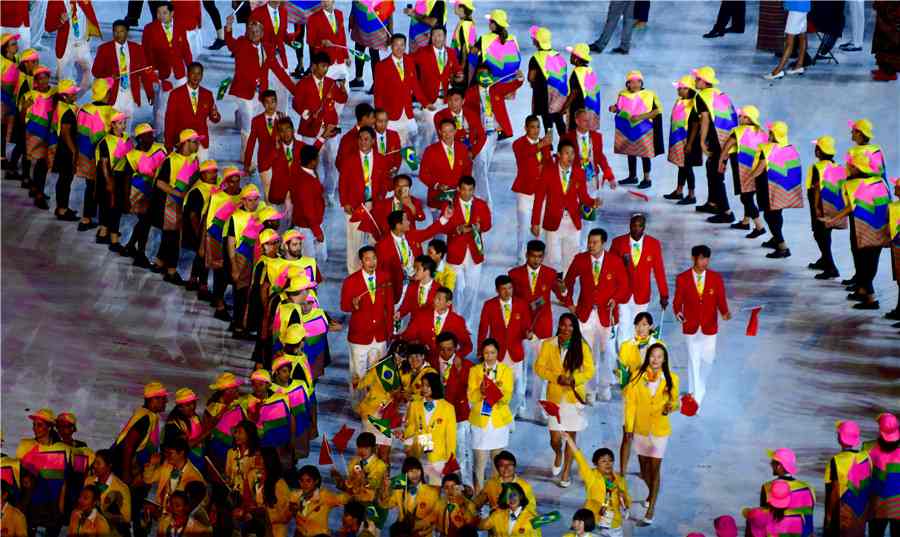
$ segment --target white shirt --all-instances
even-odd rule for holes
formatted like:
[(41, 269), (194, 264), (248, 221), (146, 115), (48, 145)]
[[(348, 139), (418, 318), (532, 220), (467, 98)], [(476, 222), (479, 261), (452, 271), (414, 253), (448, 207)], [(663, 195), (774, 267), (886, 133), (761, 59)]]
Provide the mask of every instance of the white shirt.
[(274, 29), (274, 22), (277, 16), (278, 17), (279, 25), (279, 31), (282, 26), (286, 21), (281, 20), (281, 19), (278, 7), (274, 7), (270, 4), (267, 4), (268, 13), (271, 21), (273, 25), (273, 31)]
[(333, 10), (323, 10), (323, 12), (328, 20), (330, 25), (333, 27), (336, 27), (336, 18), (335, 14)]
[(518, 519), (521, 515), (523, 510), (521, 506), (514, 511), (509, 511), (508, 532), (512, 536), (513, 529)]
[(304, 167), (301, 166), (301, 169), (310, 175), (315, 176), (316, 176), (315, 170), (314, 170)]
[(259, 59), (259, 65), (262, 66), (265, 62), (265, 56), (263, 47), (258, 43), (253, 44), (251, 41), (251, 44), (255, 47), (257, 51), (257, 55)]

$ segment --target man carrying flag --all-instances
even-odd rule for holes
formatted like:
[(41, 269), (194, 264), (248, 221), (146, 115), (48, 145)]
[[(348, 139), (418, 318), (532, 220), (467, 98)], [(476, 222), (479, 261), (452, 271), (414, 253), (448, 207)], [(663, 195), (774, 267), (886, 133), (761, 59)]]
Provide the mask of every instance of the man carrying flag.
[(154, 104), (154, 96), (153, 84), (156, 78), (152, 66), (148, 66), (145, 60), (143, 45), (129, 40), (129, 26), (124, 20), (118, 20), (113, 23), (113, 40), (102, 44), (98, 47), (91, 71), (95, 79), (109, 77), (113, 79), (111, 104), (119, 111), (125, 113), (127, 117), (126, 130), (130, 130), (131, 122), (137, 108), (141, 107), (141, 86), (149, 103)]
[(47, 32), (56, 32), (56, 38), (55, 49), (57, 61), (56, 79), (73, 78), (68, 76), (73, 62), (77, 65), (81, 72), (79, 87), (86, 88), (90, 76), (91, 60), (91, 54), (89, 41), (94, 37), (102, 37), (97, 17), (91, 0), (51, 0), (48, 5), (44, 25)]

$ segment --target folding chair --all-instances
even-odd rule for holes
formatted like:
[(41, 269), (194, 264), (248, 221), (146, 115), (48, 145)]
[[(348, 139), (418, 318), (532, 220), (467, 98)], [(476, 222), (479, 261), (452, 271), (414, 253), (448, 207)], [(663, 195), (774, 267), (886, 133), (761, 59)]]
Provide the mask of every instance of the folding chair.
[[(831, 49), (826, 52), (823, 52), (824, 45), (826, 41), (826, 34), (822, 33), (817, 30), (813, 21), (808, 19), (807, 28), (807, 33), (815, 33), (819, 40), (819, 45), (813, 62), (818, 63), (819, 61), (826, 62), (832, 62), (836, 65), (840, 64), (833, 53), (833, 43)], [(820, 55), (823, 59), (819, 59)]]

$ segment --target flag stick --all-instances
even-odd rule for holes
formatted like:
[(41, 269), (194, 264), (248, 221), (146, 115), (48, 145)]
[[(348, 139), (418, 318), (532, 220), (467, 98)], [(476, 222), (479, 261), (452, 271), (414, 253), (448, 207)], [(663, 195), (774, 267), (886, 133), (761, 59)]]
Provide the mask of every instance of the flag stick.
[(120, 79), (126, 76), (129, 76), (143, 71), (148, 70), (153, 68), (153, 66), (146, 66), (144, 67), (127, 73), (121, 74), (116, 77), (113, 78), (118, 79)]
[(247, 0), (244, 0), (237, 6), (231, 14), (232, 17), (234, 17), (239, 9), (245, 4)]

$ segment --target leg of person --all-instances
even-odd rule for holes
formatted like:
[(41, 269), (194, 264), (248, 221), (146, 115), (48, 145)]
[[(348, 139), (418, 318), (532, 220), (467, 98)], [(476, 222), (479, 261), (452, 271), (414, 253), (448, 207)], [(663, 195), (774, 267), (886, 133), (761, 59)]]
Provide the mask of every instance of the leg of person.
[(119, 252), (122, 248), (120, 241), (120, 228), (122, 212), (120, 208), (117, 206), (108, 208), (108, 220), (107, 224), (110, 240), (109, 250), (115, 252)]
[[(599, 321), (599, 317), (597, 317), (597, 336), (592, 351), (594, 358), (596, 371), (595, 376), (598, 382), (598, 388), (594, 399), (598, 402), (612, 400), (612, 386), (615, 381), (613, 373), (613, 364), (615, 363), (614, 352), (614, 344), (611, 340), (613, 325), (606, 327), (602, 326)], [(596, 308), (593, 313), (596, 314)]]
[(661, 465), (662, 459), (653, 457), (649, 457), (648, 459), (650, 479), (650, 487), (648, 499), (649, 505), (644, 518), (648, 521), (653, 519), (661, 481)]
[(860, 49), (864, 43), (865, 21), (865, 0), (848, 0), (846, 3), (846, 8), (849, 14), (849, 18), (848, 22), (850, 27), (851, 38), (850, 42), (840, 45), (841, 50), (850, 51), (856, 51)]
[(533, 209), (534, 196), (525, 194), (516, 193), (517, 237), (517, 257), (520, 263), (524, 263), (525, 259), (527, 242), (531, 239), (530, 230), (532, 209)]
[(600, 376), (600, 369), (597, 364), (599, 359), (596, 351), (599, 347), (600, 327), (599, 319), (595, 307), (585, 322), (579, 322), (583, 340), (588, 346), (594, 356), (595, 367), (594, 378), (588, 381), (586, 389), (590, 392), (595, 392), (601, 389)]
[(650, 1), (648, 0), (642, 1), (635, 1), (633, 14), (634, 13), (635, 24), (648, 22), (649, 17)]
[(699, 405), (703, 397), (704, 387), (700, 385), (700, 367), (702, 356), (701, 357), (700, 339), (703, 335), (699, 329), (695, 334), (684, 334), (689, 361), (688, 373), (689, 377), (689, 393), (691, 393)]
[(626, 54), (629, 52), (631, 43), (631, 38), (634, 26), (634, 1), (632, 0), (626, 2), (623, 13), (623, 25), (620, 40), (619, 49), (612, 52), (620, 52)]
[[(771, 71), (771, 76), (779, 75), (783, 76), (783, 72), (793, 52), (796, 36), (790, 33), (785, 35), (785, 41), (783, 54), (776, 67)], [(788, 12), (789, 21), (792, 12)]]
[(200, 164), (210, 158), (210, 147), (205, 147), (201, 144), (202, 145), (198, 145), (197, 160)]
[(34, 205), (39, 208), (44, 209), (48, 209), (45, 191), (46, 179), (48, 171), (48, 163), (46, 158), (36, 161), (31, 190), (34, 195)]
[[(132, 92), (130, 88), (123, 87), (125, 84), (120, 84), (118, 92), (116, 96), (115, 106), (116, 110), (127, 115), (126, 124), (126, 132), (130, 132), (133, 122), (136, 109), (138, 108), (134, 100)], [(129, 85), (131, 81), (129, 78)]]
[(355, 69), (354, 74), (355, 75), (354, 80), (350, 82), (350, 87), (363, 87), (363, 79), (365, 62), (363, 54), (366, 50), (366, 46), (364, 44), (354, 43), (354, 49), (360, 54), (354, 55), (354, 65)]
[(481, 276), (484, 263), (477, 263), (472, 259), (468, 251), (464, 262), (467, 268), (467, 282), (468, 288), (463, 305), (465, 314), (464, 319), (473, 319), (477, 316), (476, 305), (481, 302), (478, 300), (481, 281)]
[(408, 146), (409, 139), (408, 120), (404, 115), (400, 119), (389, 121), (388, 128), (396, 131), (399, 137), (401, 146), (404, 147)]
[(97, 215), (97, 204), (95, 196), (96, 182), (95, 180), (86, 180), (85, 183), (81, 223), (90, 224)]
[(720, 4), (716, 20), (711, 31), (703, 36), (707, 38), (716, 37), (721, 37), (716, 34), (724, 34), (724, 31), (731, 15), (730, 5), (734, 2), (722, 1)]
[(628, 181), (637, 181), (636, 161), (636, 157), (632, 155), (627, 155), (628, 175)]
[(224, 300), (225, 291), (228, 285), (229, 277), (224, 267), (223, 268), (213, 270), (213, 277), (212, 304), (215, 310), (215, 317), (226, 322), (231, 322), (231, 318), (228, 314)]
[(462, 264), (455, 265), (451, 264), (449, 265), (456, 274), (456, 280), (454, 292), (454, 301), (457, 307), (453, 308), (466, 319), (466, 314), (464, 310), (465, 298), (470, 291), (469, 287), (472, 285), (469, 280), (471, 276), (465, 261), (469, 258), (468, 252)]
[(74, 80), (79, 81), (80, 85), (79, 97), (85, 93), (91, 85), (91, 69), (93, 61), (89, 44), (87, 41), (79, 41), (74, 44), (75, 54), (74, 60), (75, 64), (76, 72), (80, 71), (80, 76)]
[(483, 487), (487, 477), (485, 475), (490, 455), (490, 451), (487, 450), (473, 449), (474, 457), (474, 472), (473, 487), (476, 493), (480, 492)]
[(691, 203), (696, 203), (695, 188), (695, 179), (694, 170), (692, 166), (686, 166), (683, 168), (685, 171), (685, 178), (688, 190), (688, 193), (686, 199)]
[[(564, 460), (562, 472), (560, 476), (560, 485), (564, 487), (571, 483), (571, 468), (574, 458), (574, 452), (568, 445), (568, 443), (563, 443), (562, 449), (564, 450)], [(567, 431), (567, 433), (571, 438), (573, 443), (576, 443), (577, 431)]]
[[(69, 206), (71, 191), (71, 185), (73, 178), (73, 171), (70, 163), (60, 167), (55, 189), (56, 213), (58, 215), (64, 214), (69, 212)], [(73, 213), (72, 218), (76, 217)]]
[(271, 184), (272, 174), (272, 170), (271, 168), (267, 170), (259, 172), (260, 181), (263, 191), (264, 199), (268, 201), (269, 192)]
[(364, 240), (363, 233), (359, 231), (359, 222), (350, 222), (350, 216), (345, 214), (346, 226), (346, 261), (348, 274), (351, 274), (360, 269), (361, 263), (358, 256), (358, 250), (362, 247)]
[(550, 444), (554, 454), (554, 459), (552, 465), (552, 470), (551, 472), (554, 478), (559, 475), (562, 469), (564, 463), (563, 448), (563, 441), (560, 432), (551, 430), (549, 431), (550, 437)]
[(623, 433), (619, 453), (619, 463), (620, 475), (625, 476), (627, 472), (630, 461), (632, 438), (627, 435), (623, 426)]
[(569, 216), (568, 212), (564, 212), (559, 231), (561, 233), (560, 242), (561, 257), (559, 265), (552, 265), (559, 267), (560, 271), (565, 272), (571, 264), (572, 261), (579, 251), (581, 247), (580, 229), (577, 228)]
[(635, 305), (633, 295), (627, 302), (618, 305), (618, 313), (619, 317), (616, 332), (616, 340), (619, 346), (633, 336), (634, 332), (634, 318), (637, 313), (634, 307)]
[(651, 182), (650, 174), (651, 170), (651, 162), (650, 158), (642, 157), (641, 159), (643, 175), (643, 180), (640, 186), (645, 188), (650, 186)]
[(545, 264), (546, 264), (552, 267), (558, 267), (564, 271), (561, 264), (562, 256), (561, 244), (562, 240), (563, 229), (559, 229), (554, 231), (545, 230), (546, 258)]
[(456, 440), (457, 444), (455, 454), (458, 463), (460, 467), (460, 475), (464, 485), (472, 485), (472, 469), (471, 430), (470, 423), (466, 420), (457, 422)]
[[(522, 415), (526, 405), (526, 398), (527, 374), (525, 370), (526, 359), (516, 362), (512, 361), (507, 355), (506, 364), (510, 366), (514, 375), (514, 385), (510, 408), (514, 418)], [(510, 425), (515, 427), (515, 421)]]
[(180, 230), (164, 230), (162, 236), (161, 245), (165, 245), (162, 255), (162, 260), (166, 268), (168, 278), (177, 278), (170, 283), (184, 284), (177, 272), (180, 255)]
[(496, 131), (491, 131), (487, 133), (486, 141), (482, 149), (476, 157), (474, 164), (474, 177), (476, 181), (476, 195), (486, 201), (490, 209), (493, 210), (490, 183), (490, 169), (497, 142), (497, 135)]
[(698, 349), (699, 356), (697, 386), (698, 386), (699, 398), (697, 397), (698, 393), (693, 394), (698, 405), (701, 405), (706, 392), (709, 378), (712, 372), (715, 356), (717, 334), (707, 335), (698, 330)]
[(822, 223), (822, 228), (821, 239), (819, 245), (823, 258), (823, 266), (826, 272), (827, 272), (835, 277), (839, 275), (839, 272), (834, 261), (831, 247), (832, 239), (832, 229), (826, 227)]
[(129, 0), (127, 9), (126, 20), (129, 24), (129, 26), (137, 26), (139, 22), (144, 2), (143, 0)]
[(868, 520), (868, 533), (869, 537), (884, 537), (888, 526), (888, 519), (883, 519), (873, 518)]
[(333, 200), (337, 200), (337, 193), (339, 177), (336, 166), (337, 153), (339, 146), (339, 138), (336, 136), (327, 140), (323, 146), (320, 155), (320, 168), (323, 173), (320, 177), (324, 178), (324, 184), (326, 191), (327, 198)]
[(624, 15), (625, 7), (631, 7), (629, 1), (620, 1), (612, 0), (609, 6), (606, 20), (600, 37), (591, 44), (591, 49), (597, 52), (602, 52), (611, 38), (617, 26), (619, 19)]
[(432, 111), (426, 108), (422, 108), (414, 113), (418, 143), (417, 152), (421, 155), (426, 147), (432, 143), (437, 139), (437, 134), (434, 127), (434, 120), (437, 110)]
[(206, 11), (210, 18), (216, 31), (216, 40), (209, 48), (212, 50), (217, 50), (222, 47), (218, 45), (220, 40), (224, 47), (224, 32), (221, 20), (221, 16), (217, 8), (214, 0), (202, 0), (202, 4), (205, 11)]
[(744, 33), (745, 26), (746, 2), (742, 0), (743, 1), (735, 1), (727, 2), (731, 7), (731, 11), (730, 15), (731, 21), (731, 26), (726, 29), (733, 33)]

